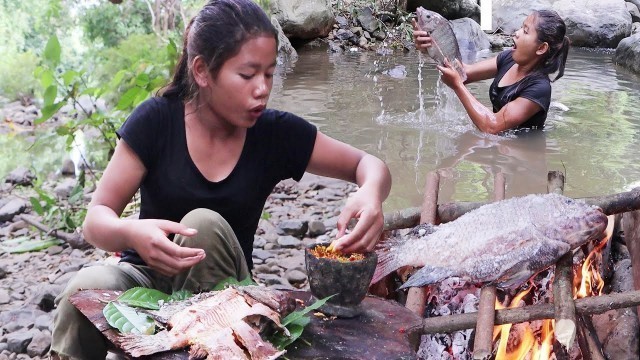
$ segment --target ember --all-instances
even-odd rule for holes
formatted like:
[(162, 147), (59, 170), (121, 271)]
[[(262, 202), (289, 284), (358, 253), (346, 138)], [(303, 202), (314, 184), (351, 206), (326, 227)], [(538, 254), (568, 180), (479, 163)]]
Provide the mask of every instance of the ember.
[(329, 250), (327, 246), (319, 245), (314, 248), (310, 250), (310, 253), (317, 258), (325, 258), (335, 260), (342, 262), (349, 262), (360, 261), (364, 259), (364, 254), (356, 253), (346, 254), (342, 254), (335, 251)]

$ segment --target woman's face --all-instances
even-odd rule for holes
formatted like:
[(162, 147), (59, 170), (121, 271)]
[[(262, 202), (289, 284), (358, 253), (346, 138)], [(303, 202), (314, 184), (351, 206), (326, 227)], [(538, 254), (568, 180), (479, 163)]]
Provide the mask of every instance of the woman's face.
[(209, 105), (217, 120), (225, 122), (232, 126), (247, 128), (253, 126), (260, 115), (265, 108), (273, 85), (273, 75), (276, 65), (277, 48), (275, 38), (268, 36), (260, 36), (248, 40), (241, 47), (239, 53), (225, 62), (215, 78), (210, 79), (211, 83), (210, 91), (205, 92), (207, 97), (206, 101)]
[(538, 34), (536, 30), (537, 20), (534, 15), (529, 15), (524, 21), (522, 27), (516, 31), (513, 37), (514, 38), (513, 57), (514, 61), (519, 64), (524, 64), (538, 59), (543, 53), (539, 54), (537, 53), (543, 44), (538, 39)]

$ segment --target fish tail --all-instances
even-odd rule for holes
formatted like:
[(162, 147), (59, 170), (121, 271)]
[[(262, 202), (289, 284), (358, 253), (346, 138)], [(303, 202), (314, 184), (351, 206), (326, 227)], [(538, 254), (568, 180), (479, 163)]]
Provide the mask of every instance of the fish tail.
[(380, 245), (376, 251), (378, 258), (377, 264), (371, 283), (373, 284), (379, 281), (387, 275), (403, 266), (410, 265), (406, 261), (406, 257), (398, 256), (402, 251), (403, 247), (407, 240), (400, 238), (390, 238)]
[(122, 335), (119, 339), (119, 344), (122, 349), (133, 357), (136, 357), (153, 354), (159, 352), (171, 350), (175, 341), (166, 330), (153, 335), (127, 334)]

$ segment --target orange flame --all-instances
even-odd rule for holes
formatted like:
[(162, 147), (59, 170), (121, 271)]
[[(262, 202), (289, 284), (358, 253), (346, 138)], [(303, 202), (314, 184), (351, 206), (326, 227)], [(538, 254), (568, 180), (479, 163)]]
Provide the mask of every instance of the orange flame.
[[(524, 360), (525, 358), (533, 360), (545, 360), (551, 358), (553, 350), (552, 345), (554, 337), (554, 319), (542, 320), (539, 343), (530, 324), (525, 323), (521, 334), (515, 336), (520, 337), (511, 343), (518, 343), (508, 352), (509, 336), (514, 325), (508, 324), (494, 327), (493, 341), (500, 337), (495, 360)], [(601, 276), (599, 266), (602, 262), (602, 250), (613, 234), (614, 218), (610, 216), (604, 239), (592, 250), (581, 266), (581, 270), (574, 281), (574, 298), (580, 298), (593, 295), (600, 295), (604, 286), (604, 281)], [(510, 308), (518, 307), (523, 298), (534, 287), (530, 288), (519, 293), (508, 306)], [(506, 308), (496, 300), (496, 309)], [(527, 357), (530, 352), (531, 356)]]

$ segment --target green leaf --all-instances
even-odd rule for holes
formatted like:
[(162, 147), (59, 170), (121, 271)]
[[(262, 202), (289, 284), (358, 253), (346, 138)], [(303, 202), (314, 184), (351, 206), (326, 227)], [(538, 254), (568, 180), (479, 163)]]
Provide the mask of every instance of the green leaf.
[(252, 285), (258, 285), (251, 278), (250, 276), (241, 281), (238, 281), (237, 279), (233, 277), (229, 277), (223, 280), (216, 285), (212, 290), (213, 291), (217, 291), (222, 290), (227, 287), (227, 285), (245, 286)]
[(38, 199), (34, 197), (30, 197), (29, 200), (32, 206), (32, 208), (38, 215), (42, 215), (44, 214), (44, 210), (41, 204), (40, 203), (39, 199)]
[(282, 350), (287, 346), (296, 341), (302, 334), (305, 327), (311, 322), (310, 317), (306, 316), (298, 319), (295, 323), (291, 323), (287, 326), (286, 326), (291, 336), (287, 336), (280, 332), (274, 333), (269, 339), (270, 342), (279, 349)]
[(282, 325), (286, 326), (287, 324), (295, 322), (297, 319), (301, 318), (309, 312), (315, 310), (319, 308), (323, 305), (331, 298), (337, 294), (332, 295), (316, 301), (312, 304), (308, 306), (301, 310), (293, 312), (285, 317), (282, 321)]
[(59, 245), (63, 243), (63, 241), (58, 239), (50, 239), (48, 240), (35, 240), (22, 242), (20, 245), (13, 247), (8, 247), (2, 246), (3, 250), (7, 252), (12, 254), (23, 253), (34, 251), (38, 251), (43, 250), (55, 245)]
[(136, 77), (135, 82), (136, 85), (142, 88), (145, 88), (149, 83), (150, 79), (148, 74), (144, 73), (141, 73)]
[(56, 66), (60, 63), (60, 59), (61, 49), (59, 41), (56, 35), (52, 35), (49, 39), (45, 47), (44, 56), (46, 60), (50, 62), (55, 66)]
[(136, 312), (133, 308), (114, 302), (109, 302), (103, 309), (103, 314), (111, 327), (117, 328), (122, 333), (130, 333), (152, 335), (155, 331), (155, 323), (150, 316)]
[(63, 81), (65, 86), (69, 86), (78, 76), (79, 78), (79, 74), (78, 72), (73, 70), (68, 70), (70, 71), (66, 71), (62, 76)]
[(137, 87), (133, 87), (126, 91), (120, 99), (116, 107), (116, 108), (120, 110), (124, 110), (130, 107), (135, 99), (139, 94), (141, 91), (141, 89)]
[(53, 85), (47, 87), (44, 93), (43, 98), (43, 102), (45, 107), (53, 105), (57, 96), (57, 92), (58, 90), (57, 86)]
[(42, 87), (46, 89), (54, 83), (55, 79), (54, 75), (52, 71), (48, 69), (44, 70), (44, 68), (40, 76), (40, 80)]
[(118, 297), (118, 302), (128, 305), (147, 309), (158, 310), (160, 307), (160, 301), (165, 302), (169, 301), (170, 295), (167, 294), (155, 289), (136, 287), (128, 290)]
[(180, 290), (171, 294), (170, 298), (169, 296), (169, 301), (179, 301), (187, 299), (193, 296), (192, 292), (191, 292), (187, 290)]
[(52, 104), (48, 106), (43, 107), (41, 111), (43, 115), (39, 118), (35, 120), (35, 124), (40, 124), (44, 122), (50, 118), (60, 110), (64, 104), (64, 102), (57, 102), (59, 103)]

